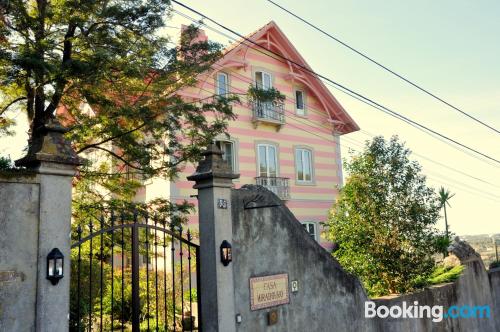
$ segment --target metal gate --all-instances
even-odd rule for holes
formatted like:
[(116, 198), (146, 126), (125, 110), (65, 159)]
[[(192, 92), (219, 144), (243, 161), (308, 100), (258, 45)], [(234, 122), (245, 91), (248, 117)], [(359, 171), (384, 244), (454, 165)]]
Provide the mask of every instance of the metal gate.
[(108, 216), (102, 216), (76, 228), (73, 236), (72, 253), (70, 331), (198, 331), (201, 312), (200, 305), (199, 246), (192, 242), (192, 235), (189, 230), (184, 235), (182, 227), (167, 223), (154, 217), (134, 212), (129, 214), (123, 213), (117, 217), (112, 213)]

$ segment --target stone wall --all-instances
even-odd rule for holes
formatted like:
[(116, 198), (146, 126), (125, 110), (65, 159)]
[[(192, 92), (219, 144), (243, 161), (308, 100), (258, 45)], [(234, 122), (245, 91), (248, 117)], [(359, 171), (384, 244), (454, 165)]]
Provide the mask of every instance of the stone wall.
[(36, 299), (37, 259), (38, 240), (39, 198), (40, 189), (37, 176), (33, 175), (0, 179), (0, 331), (34, 331)]
[(280, 199), (264, 187), (247, 184), (240, 189), (233, 189), (232, 179), (238, 178), (222, 160), (222, 152), (214, 145), (210, 145), (203, 153), (204, 158), (188, 180), (197, 182), (193, 188), (198, 189), (200, 224), (201, 268), (201, 326), (205, 332), (260, 331), (410, 331), (414, 332), (441, 331), (496, 331), (495, 314), (498, 310), (500, 276), (494, 274), (488, 275), (478, 254), (464, 242), (456, 241), (451, 249), (465, 267), (465, 271), (456, 282), (399, 297), (374, 300), (380, 305), (392, 306), (405, 301), (429, 306), (440, 305), (447, 309), (453, 305), (489, 306), (493, 315), (490, 319), (446, 319), (441, 322), (432, 322), (432, 317), (425, 319), (391, 319), (365, 318), (365, 307), (367, 302), (373, 303), (367, 296), (359, 280), (346, 272), (334, 258), (314, 240)]
[[(479, 256), (464, 242), (456, 242), (452, 250), (466, 268), (456, 282), (441, 285), (403, 296), (373, 300), (376, 304), (388, 306), (401, 305), (404, 300), (410, 305), (416, 301), (421, 305), (441, 305), (446, 310), (453, 305), (490, 306), (492, 318), (445, 319), (440, 322), (434, 322), (430, 319), (374, 319), (364, 318), (365, 301), (369, 301), (359, 280), (344, 271), (336, 260), (313, 240), (293, 215), (278, 198), (262, 187), (248, 185), (239, 190), (232, 190), (232, 227), (234, 298), (234, 310), (236, 317), (241, 317), (241, 322), (236, 324), (236, 331), (388, 331), (410, 331), (414, 332), (445, 331), (500, 331), (495, 317), (499, 317), (500, 285), (500, 272), (490, 273), (489, 277)], [(250, 303), (251, 294), (249, 282), (250, 278), (276, 275), (287, 274), (289, 286), (289, 303), (252, 311)], [(292, 292), (291, 281), (298, 281), (298, 292)], [(278, 318), (274, 324), (269, 322), (270, 312)]]
[[(309, 235), (293, 215), (276, 196), (261, 187), (253, 186), (245, 186), (241, 189), (232, 191), (233, 239), (233, 270), (235, 289), (234, 307), (236, 315), (241, 315), (241, 322), (236, 325), (236, 331), (376, 331), (378, 322), (363, 318), (364, 303), (367, 297), (358, 279), (345, 272), (336, 260), (315, 241)], [(290, 294), (290, 303), (271, 308), (251, 311), (250, 303), (249, 278), (273, 275), (287, 273), (289, 281), (298, 281), (298, 291)], [(268, 313), (273, 310), (277, 312), (277, 323), (268, 326)]]
[[(449, 317), (440, 321), (435, 321), (431, 318), (417, 319), (392, 319), (394, 318), (381, 319), (383, 331), (392, 332), (400, 331), (429, 332), (443, 332), (452, 331), (456, 332), (483, 331), (500, 331), (498, 319), (499, 316), (494, 312), (499, 310), (493, 300), (492, 293), (494, 289), (490, 288), (490, 284), (488, 280), (488, 275), (481, 260), (474, 259), (461, 263), (466, 267), (457, 281), (425, 289), (425, 290), (397, 297), (375, 299), (377, 306), (382, 305), (389, 307), (396, 305), (401, 306), (404, 301), (409, 305), (417, 301), (419, 305), (426, 305), (431, 306), (438, 305), (443, 306), (445, 313), (448, 308), (455, 306), (490, 306), (490, 318), (453, 318)], [(500, 292), (500, 287), (495, 290)]]
[(500, 326), (500, 268), (495, 268), (497, 269), (490, 270), (488, 274), (489, 278), (492, 296), (493, 299), (494, 309), (492, 313), (496, 318), (496, 322), (497, 326)]
[[(32, 170), (23, 170), (0, 174), (0, 332), (21, 331), (46, 331), (57, 332), (68, 331), (70, 270), (70, 237), (72, 177), (74, 173), (74, 167), (62, 164), (50, 163), (43, 163)], [(64, 276), (56, 286), (47, 279), (47, 256), (53, 248), (57, 248), (65, 255)]]

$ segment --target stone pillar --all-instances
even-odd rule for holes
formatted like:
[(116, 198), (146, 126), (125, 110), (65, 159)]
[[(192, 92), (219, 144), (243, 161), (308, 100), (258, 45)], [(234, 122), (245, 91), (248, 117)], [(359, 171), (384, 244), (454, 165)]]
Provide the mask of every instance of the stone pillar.
[(201, 308), (201, 324), (203, 331), (208, 332), (218, 331), (223, 332), (231, 332), (236, 330), (234, 303), (233, 262), (226, 266), (221, 263), (220, 256), (220, 245), (225, 240), (232, 242), (232, 222), (230, 201), (231, 197), (232, 179), (238, 178), (239, 174), (233, 174), (230, 168), (222, 159), (222, 153), (215, 145), (211, 145), (201, 154), (205, 157), (200, 163), (193, 175), (189, 176), (188, 180), (197, 182), (193, 188), (198, 189), (198, 205), (200, 236), (200, 250), (201, 260), (200, 264), (201, 278), (200, 286)]
[[(70, 243), (72, 188), (72, 179), (76, 171), (76, 167), (82, 162), (62, 135), (67, 131), (55, 120), (50, 120), (42, 129), (40, 137), (35, 138), (31, 143), (27, 155), (15, 163), (19, 166), (24, 166), (38, 174), (39, 188), (39, 221), (37, 227), (33, 227), (33, 231), (38, 230), (36, 291), (35, 320), (34, 325), (36, 331), (47, 331), (56, 332), (69, 331), (70, 275)], [(57, 285), (53, 285), (46, 277), (47, 265), (47, 256), (53, 248), (57, 248), (64, 254), (64, 276)], [(23, 312), (19, 312), (19, 319), (22, 319)]]

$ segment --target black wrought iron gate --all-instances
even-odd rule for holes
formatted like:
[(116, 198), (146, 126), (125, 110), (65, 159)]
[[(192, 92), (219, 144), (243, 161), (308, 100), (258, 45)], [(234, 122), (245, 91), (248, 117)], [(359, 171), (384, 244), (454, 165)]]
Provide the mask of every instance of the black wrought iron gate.
[(153, 217), (135, 212), (130, 214), (124, 213), (117, 217), (112, 212), (108, 217), (102, 216), (76, 228), (73, 235), (72, 256), (70, 324), (70, 331), (198, 331), (201, 312), (200, 307), (199, 246), (192, 242), (192, 235), (189, 230), (184, 234), (182, 227), (166, 223)]

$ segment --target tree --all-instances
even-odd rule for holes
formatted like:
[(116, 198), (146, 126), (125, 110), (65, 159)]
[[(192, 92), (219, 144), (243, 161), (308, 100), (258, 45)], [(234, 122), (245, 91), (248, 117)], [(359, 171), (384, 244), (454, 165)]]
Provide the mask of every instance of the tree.
[(444, 188), (445, 187), (440, 187), (439, 192), (438, 190), (440, 207), (444, 208), (445, 224), (445, 234), (447, 239), (449, 239), (449, 231), (447, 217), (446, 204), (450, 207), (449, 200), (456, 194), (451, 194), (449, 190)]
[[(81, 168), (75, 183), (75, 217), (84, 218), (90, 207), (102, 209), (104, 204), (121, 205), (131, 202), (143, 181), (155, 176), (174, 178), (184, 163), (198, 160), (201, 149), (226, 129), (227, 121), (234, 118), (231, 105), (237, 98), (233, 96), (214, 97), (201, 100), (187, 100), (180, 97), (178, 91), (194, 86), (199, 78), (221, 55), (221, 44), (197, 40), (198, 30), (194, 25), (184, 30), (179, 43), (173, 43), (161, 33), (169, 17), (170, 3), (165, 0), (125, 0), (121, 1), (95, 0), (31, 1), (11, 0), (0, 3), (0, 133), (13, 121), (6, 118), (6, 111), (15, 107), (24, 109), (31, 123), (31, 140), (37, 139), (44, 124), (56, 117), (70, 129), (66, 135), (79, 155), (87, 158), (87, 163)], [(157, 200), (152, 204), (166, 212), (187, 210), (164, 200)]]
[(434, 190), (427, 186), (419, 164), (409, 159), (410, 151), (394, 136), (387, 142), (381, 137), (375, 137), (372, 142), (367, 142), (363, 152), (353, 156), (351, 162), (346, 162), (345, 167), (349, 175), (331, 211), (327, 224), (327, 237), (339, 247), (333, 254), (345, 269), (359, 277), (370, 295), (380, 295), (405, 292), (414, 288), (422, 278), (430, 274), (434, 266), (434, 261), (431, 255), (437, 251), (435, 224), (439, 216), (439, 204)]

